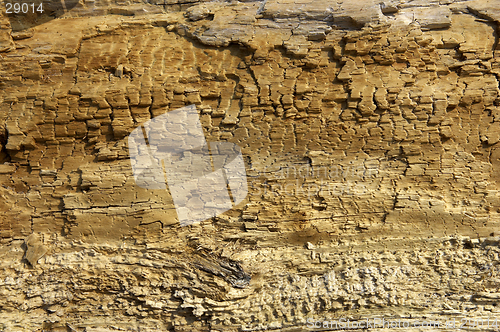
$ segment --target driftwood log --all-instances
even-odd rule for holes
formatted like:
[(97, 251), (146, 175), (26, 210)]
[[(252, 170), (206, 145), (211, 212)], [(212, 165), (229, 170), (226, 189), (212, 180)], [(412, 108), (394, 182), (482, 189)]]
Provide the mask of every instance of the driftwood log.
[[(51, 2), (46, 12), (27, 17), (8, 13), (8, 0), (3, 1), (0, 24), (0, 331), (276, 331), (386, 329), (455, 331), (460, 327), (494, 331), (499, 313), (500, 169), (500, 9), (498, 1), (298, 1), (286, 0), (214, 2), (173, 0)], [(249, 193), (245, 200), (226, 212), (192, 225), (180, 226), (170, 190), (140, 188), (134, 180), (127, 137), (135, 128), (164, 113), (195, 104), (207, 142), (226, 141), (241, 147)]]

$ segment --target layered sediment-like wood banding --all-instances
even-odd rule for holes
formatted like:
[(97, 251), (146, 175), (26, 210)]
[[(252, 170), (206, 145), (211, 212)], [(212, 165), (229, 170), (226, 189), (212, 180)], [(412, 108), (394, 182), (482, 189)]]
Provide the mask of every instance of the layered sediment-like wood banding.
[[(482, 2), (439, 7), (444, 15), (433, 17), (423, 14), (436, 8), (432, 3), (421, 12), (405, 4), (380, 6), (357, 17), (352, 7), (339, 17), (340, 7), (316, 12), (305, 4), (298, 10), (284, 11), (283, 3), (268, 1), (256, 16), (260, 3), (231, 4), (209, 3), (190, 7), (186, 13), (154, 14), (128, 18), (117, 16), (87, 16), (83, 7), (80, 17), (60, 18), (36, 27), (21, 39), (10, 33), (1, 36), (0, 87), (1, 203), (0, 236), (4, 243), (6, 273), (1, 291), (12, 296), (3, 304), (15, 314), (5, 314), (5, 321), (12, 322), (24, 312), (32, 312), (56, 324), (84, 324), (77, 316), (81, 310), (116, 317), (127, 315), (130, 322), (144, 316), (144, 328), (181, 326), (250, 328), (299, 326), (309, 317), (322, 317), (332, 310), (375, 316), (393, 307), (402, 314), (425, 308), (444, 308), (461, 313), (470, 304), (494, 311), (496, 275), (500, 198), (498, 186), (500, 165), (498, 18)], [(192, 103), (197, 105), (207, 140), (238, 143), (246, 160), (249, 189), (248, 199), (229, 212), (196, 226), (179, 227), (169, 191), (140, 189), (135, 184), (129, 159), (126, 135), (151, 118)], [(23, 249), (44, 253), (31, 268), (22, 258), (21, 243), (32, 233), (40, 234), (39, 242), (26, 241)], [(430, 284), (440, 290), (433, 296), (427, 289)]]

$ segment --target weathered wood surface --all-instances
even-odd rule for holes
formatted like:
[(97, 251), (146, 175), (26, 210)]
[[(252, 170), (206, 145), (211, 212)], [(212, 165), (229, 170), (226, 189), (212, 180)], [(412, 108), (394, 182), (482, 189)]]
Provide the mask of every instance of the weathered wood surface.
[[(498, 319), (500, 178), (500, 64), (498, 3), (489, 1), (464, 1), (447, 4), (431, 1), (344, 2), (271, 0), (264, 2), (143, 3), (139, 2), (85, 1), (54, 19), (22, 28), (4, 15), (0, 19), (0, 249), (0, 326), (6, 331), (167, 331), (307, 330), (307, 320), (383, 318), (412, 320)], [(249, 188), (248, 198), (233, 210), (198, 225), (180, 227), (169, 191), (137, 188), (128, 155), (127, 135), (142, 122), (191, 103), (197, 105), (207, 140), (238, 143), (245, 158)]]

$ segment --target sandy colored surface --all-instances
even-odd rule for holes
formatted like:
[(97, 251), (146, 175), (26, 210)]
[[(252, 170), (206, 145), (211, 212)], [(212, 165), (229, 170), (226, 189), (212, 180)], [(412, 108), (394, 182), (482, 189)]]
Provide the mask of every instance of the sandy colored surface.
[[(0, 16), (0, 293), (0, 326), (5, 331), (188, 331), (307, 330), (306, 319), (375, 318), (444, 321), (454, 316), (458, 321), (465, 317), (499, 319), (500, 163), (500, 56), (499, 35), (500, 9), (497, 1), (363, 1), (362, 5), (347, 1), (184, 2), (128, 3), (97, 1), (83, 2), (58, 18), (11, 32), (12, 20)], [(222, 215), (193, 226), (180, 227), (169, 191), (141, 189), (135, 183), (129, 158), (127, 135), (139, 125), (166, 112), (195, 103), (207, 140), (233, 142), (242, 148), (250, 191), (245, 201)]]

